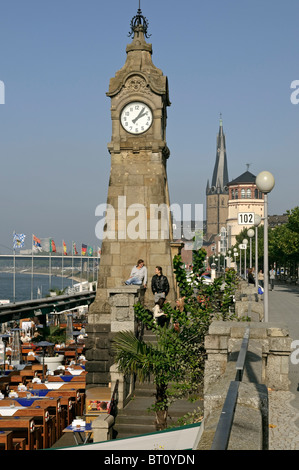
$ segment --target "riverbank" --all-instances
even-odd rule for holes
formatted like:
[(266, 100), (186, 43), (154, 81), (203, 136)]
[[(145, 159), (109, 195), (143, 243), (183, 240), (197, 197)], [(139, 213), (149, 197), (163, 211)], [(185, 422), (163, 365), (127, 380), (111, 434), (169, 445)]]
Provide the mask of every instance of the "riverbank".
[[(68, 275), (60, 273), (54, 273), (56, 274), (51, 273), (51, 278), (59, 277), (75, 281), (79, 283), (88, 281), (86, 279), (82, 278), (77, 275), (71, 276), (73, 275)], [(49, 278), (50, 274), (47, 272), (43, 272), (35, 271), (32, 276), (48, 276)], [(32, 272), (29, 270), (16, 270), (16, 274), (32, 275)], [(7, 274), (13, 274), (13, 269), (8, 269), (10, 270), (0, 270), (0, 274), (4, 273)]]

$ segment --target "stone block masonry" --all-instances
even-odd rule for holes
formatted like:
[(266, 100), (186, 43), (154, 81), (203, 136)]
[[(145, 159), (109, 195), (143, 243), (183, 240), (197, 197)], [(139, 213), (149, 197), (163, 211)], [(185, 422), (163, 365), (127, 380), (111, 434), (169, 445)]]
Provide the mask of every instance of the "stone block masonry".
[(268, 388), (280, 391), (289, 391), (289, 359), (292, 341), (287, 330), (284, 325), (273, 323), (249, 322), (230, 322), (216, 321), (211, 324), (205, 343), (207, 358), (205, 366), (204, 389), (204, 433), (197, 449), (210, 449), (230, 382), (235, 380), (236, 376), (235, 366), (246, 326), (250, 326), (250, 337), (243, 378), (240, 386), (234, 422), (228, 449), (243, 450), (257, 450), (266, 449), (268, 445)]

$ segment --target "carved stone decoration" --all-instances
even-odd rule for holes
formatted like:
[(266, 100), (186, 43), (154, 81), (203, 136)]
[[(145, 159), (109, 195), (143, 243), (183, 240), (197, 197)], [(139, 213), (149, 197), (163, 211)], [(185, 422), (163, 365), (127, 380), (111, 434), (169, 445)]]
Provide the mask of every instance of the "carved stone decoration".
[(118, 96), (121, 100), (123, 96), (127, 96), (136, 94), (136, 93), (144, 95), (151, 95), (152, 93), (145, 79), (139, 75), (135, 75), (137, 76), (132, 76), (127, 79), (123, 87), (119, 93), (118, 92)]

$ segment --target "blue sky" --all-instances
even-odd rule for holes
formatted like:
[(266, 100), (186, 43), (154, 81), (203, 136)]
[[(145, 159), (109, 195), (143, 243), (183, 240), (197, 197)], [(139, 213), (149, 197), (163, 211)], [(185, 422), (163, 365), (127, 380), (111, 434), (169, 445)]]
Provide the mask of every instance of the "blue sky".
[[(72, 241), (94, 245), (98, 243), (95, 234), (95, 207), (106, 201), (111, 160), (106, 146), (111, 138), (110, 99), (106, 96), (110, 80), (126, 61), (126, 45), (132, 41), (128, 36), (131, 18), (137, 13), (138, 0), (112, 0), (108, 2), (99, 0), (16, 0), (9, 2), (0, 0), (1, 9), (0, 22), (1, 65), (0, 78), (5, 84), (5, 104), (0, 106), (1, 137), (0, 142), (1, 168), (0, 201), (0, 253), (6, 252), (3, 246), (12, 246), (12, 231), (27, 234), (26, 247), (30, 247), (31, 233), (41, 237), (53, 237), (58, 246), (63, 238), (70, 247)], [(299, 106), (291, 103), (291, 82), (299, 79), (298, 45), (299, 33), (297, 16), (298, 0), (211, 0), (207, 1), (141, 0), (142, 11), (149, 21), (150, 42), (153, 46), (153, 62), (168, 76), (171, 106), (168, 110), (167, 143), (171, 153), (168, 163), (168, 177), (171, 203), (204, 204), (207, 179), (211, 180), (216, 154), (216, 137), (221, 112), (226, 136), (229, 178), (234, 179), (246, 170), (246, 163), (250, 163), (250, 171), (256, 175), (263, 170), (271, 170), (277, 183), (269, 198), (269, 214), (280, 214), (299, 204), (298, 191), (299, 157), (298, 142)]]

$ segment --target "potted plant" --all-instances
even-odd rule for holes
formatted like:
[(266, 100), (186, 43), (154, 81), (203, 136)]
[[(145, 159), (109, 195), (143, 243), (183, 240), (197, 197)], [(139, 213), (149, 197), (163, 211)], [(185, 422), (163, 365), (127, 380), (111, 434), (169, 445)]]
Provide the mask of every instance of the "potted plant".
[(56, 326), (54, 327), (48, 327), (44, 326), (40, 334), (36, 337), (36, 341), (34, 341), (37, 346), (40, 345), (43, 349), (43, 354), (40, 356), (36, 356), (37, 360), (47, 365), (48, 370), (55, 371), (62, 363), (64, 359), (64, 355), (59, 353), (55, 351), (55, 345), (60, 343), (65, 342), (65, 334), (66, 328), (62, 329)]

